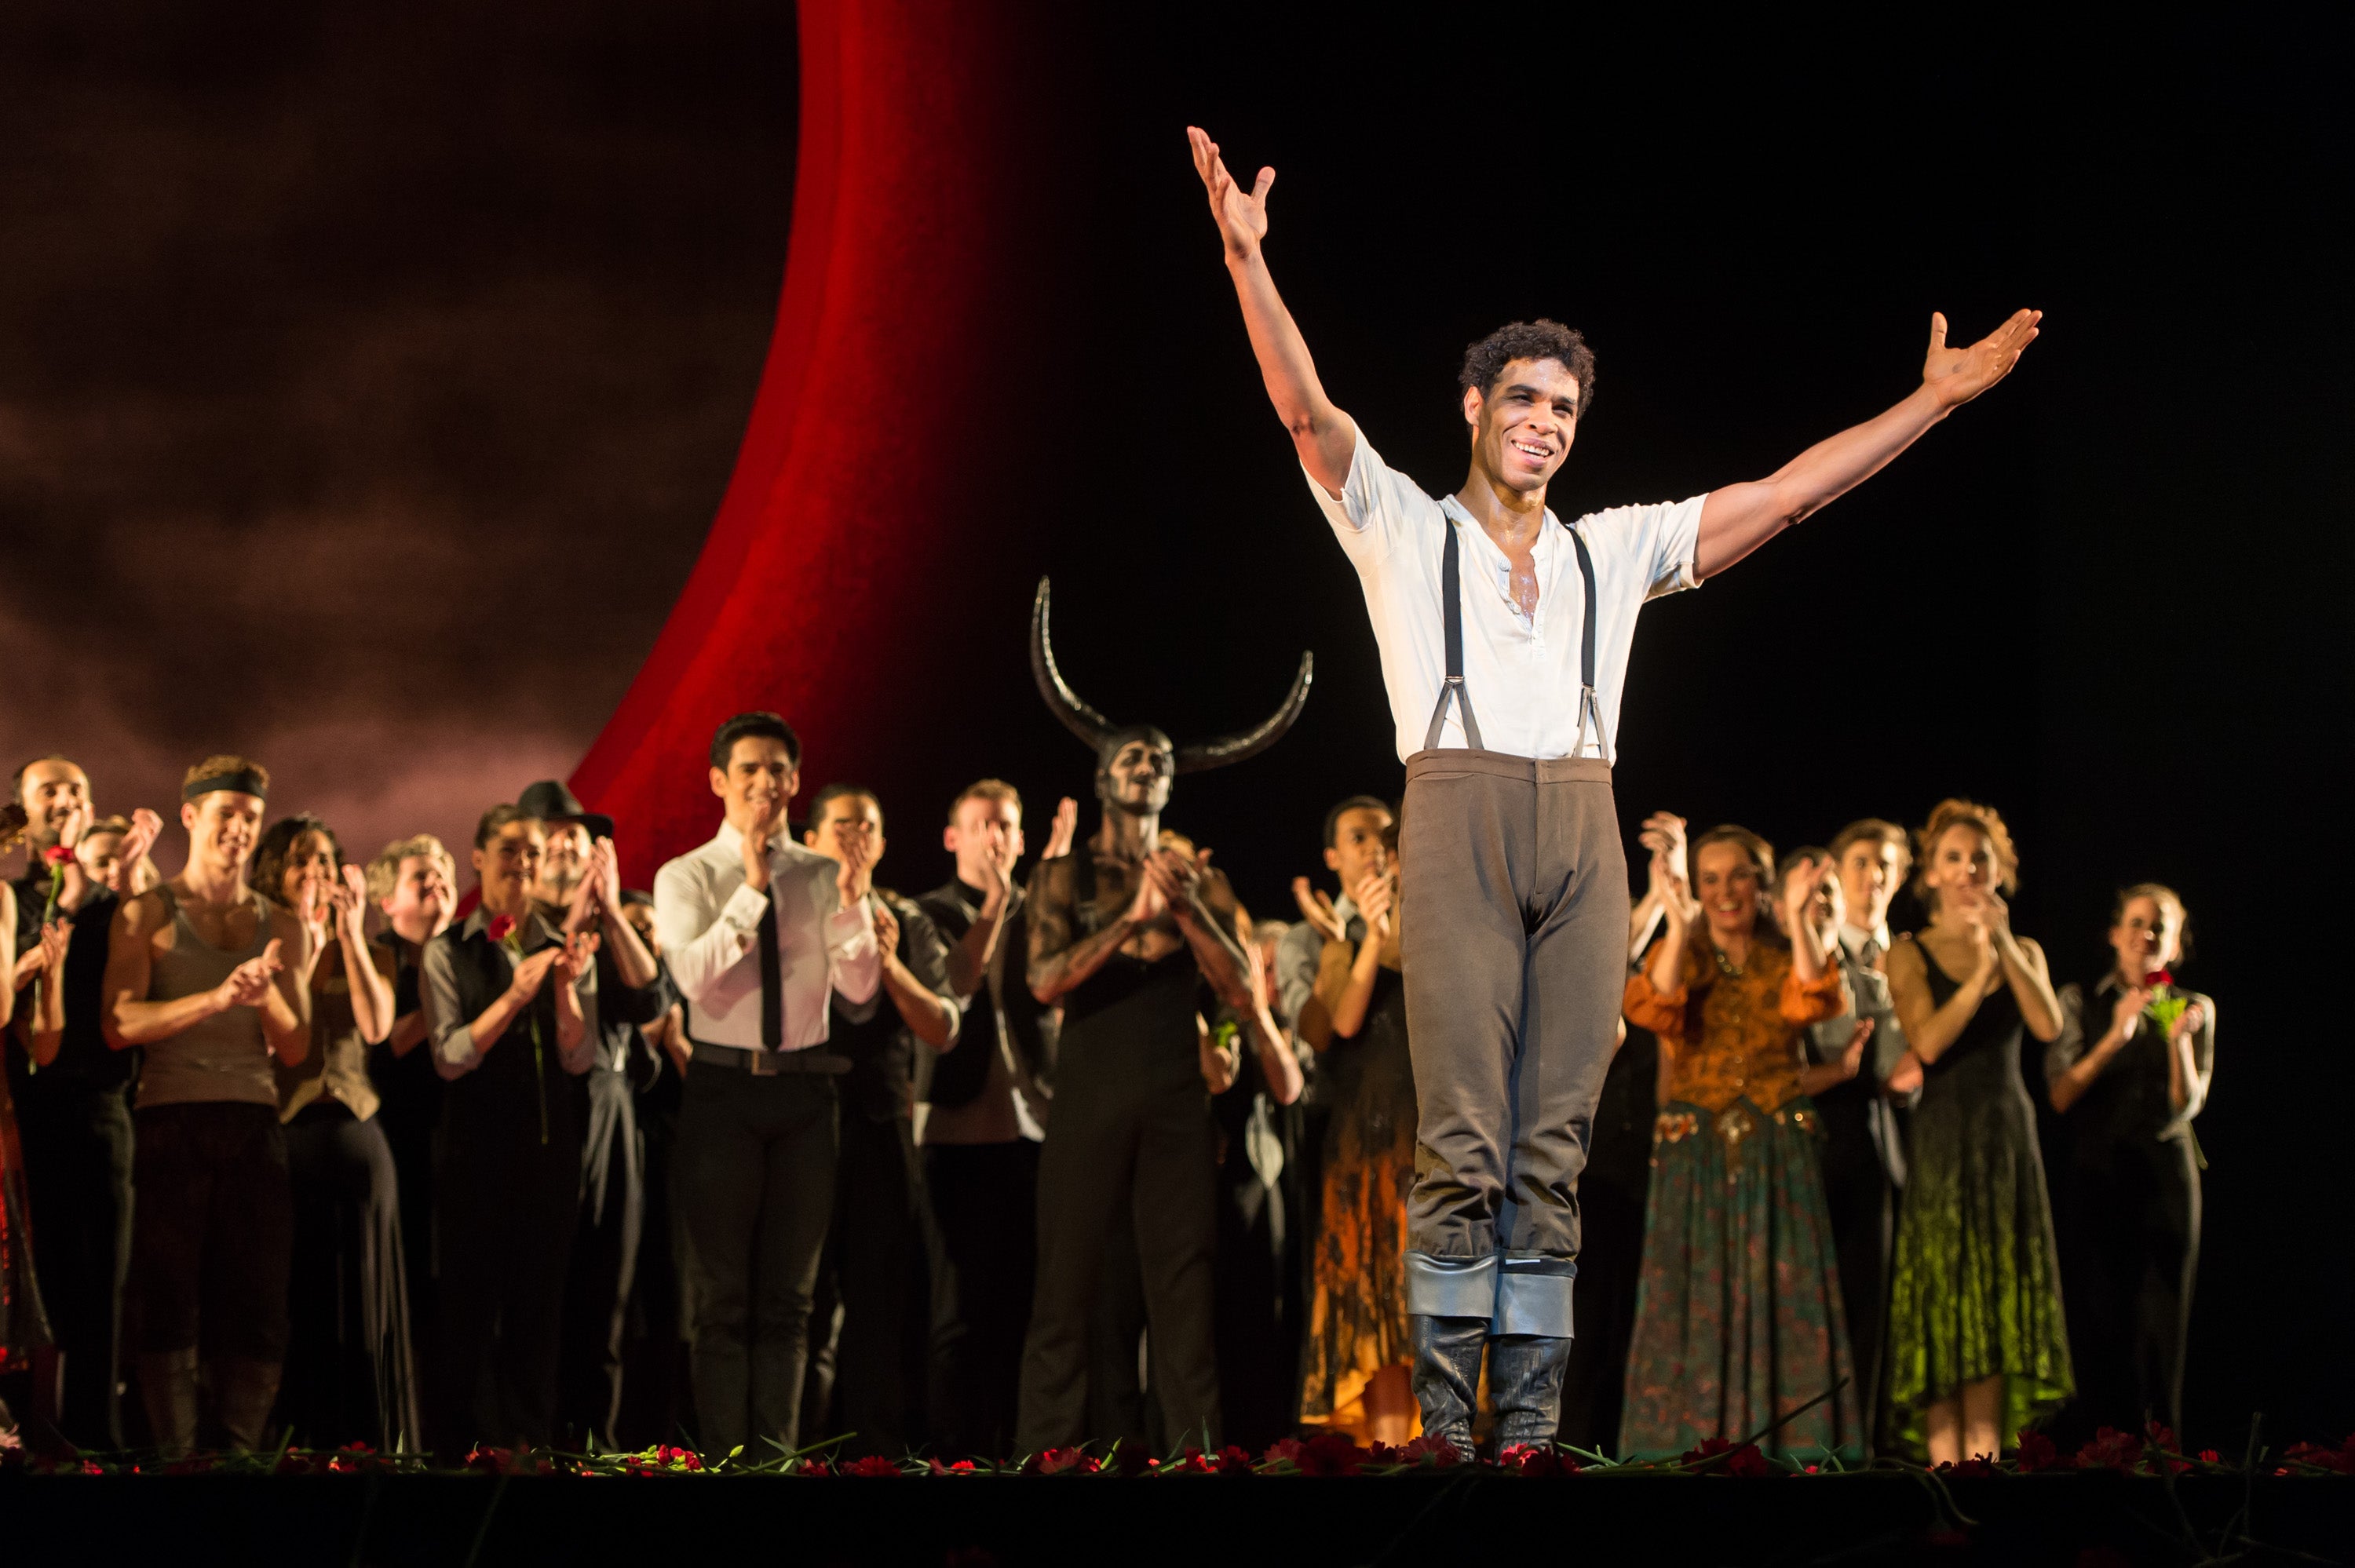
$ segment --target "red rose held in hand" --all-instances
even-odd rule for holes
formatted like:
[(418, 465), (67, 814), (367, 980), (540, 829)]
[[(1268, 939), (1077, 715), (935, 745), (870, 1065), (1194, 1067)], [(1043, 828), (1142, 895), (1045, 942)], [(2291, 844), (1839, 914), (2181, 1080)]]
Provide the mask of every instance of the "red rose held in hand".
[(2156, 989), (2171, 985), (2173, 980), (2169, 970), (2160, 968), (2149, 971), (2145, 975), (2143, 983), (2146, 988)]
[(486, 934), (494, 943), (505, 943), (516, 928), (517, 922), (514, 916), (503, 914), (495, 917), (486, 927)]
[(41, 858), (44, 863), (52, 866), (60, 866), (74, 859), (74, 851), (61, 844), (49, 846), (42, 852)]

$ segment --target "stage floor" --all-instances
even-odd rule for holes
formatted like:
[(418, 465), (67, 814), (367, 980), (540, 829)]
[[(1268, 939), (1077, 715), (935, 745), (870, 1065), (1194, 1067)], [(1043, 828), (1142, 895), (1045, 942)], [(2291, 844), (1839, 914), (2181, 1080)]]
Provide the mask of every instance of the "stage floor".
[(300, 1477), (0, 1475), (0, 1563), (22, 1565), (111, 1563), (409, 1565), (762, 1563), (975, 1568), (1145, 1563), (1331, 1564), (1530, 1563), (1991, 1563), (2099, 1568), (2195, 1563), (2245, 1551), (2242, 1563), (2346, 1561), (2355, 1554), (2355, 1478), (2186, 1476), (2174, 1482), (2105, 1472), (1932, 1480), (1906, 1472), (1755, 1478), (1630, 1474), (1540, 1478), (1465, 1470), (1391, 1477), (1007, 1478), (500, 1478), (455, 1475)]

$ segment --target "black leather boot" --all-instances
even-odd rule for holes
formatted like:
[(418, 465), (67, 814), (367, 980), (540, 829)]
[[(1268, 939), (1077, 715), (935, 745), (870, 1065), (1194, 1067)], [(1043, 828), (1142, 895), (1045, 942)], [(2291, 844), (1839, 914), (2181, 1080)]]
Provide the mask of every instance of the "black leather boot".
[(1465, 1460), (1474, 1457), (1472, 1422), (1476, 1407), (1483, 1351), (1488, 1342), (1489, 1321), (1486, 1319), (1410, 1315), (1409, 1322), (1415, 1356), (1412, 1384), (1422, 1414), (1424, 1436), (1447, 1442)]
[(1499, 1456), (1516, 1446), (1553, 1447), (1560, 1425), (1561, 1387), (1572, 1341), (1570, 1338), (1505, 1333), (1488, 1340), (1490, 1391), (1496, 1412), (1496, 1446)]
[(140, 1353), (136, 1362), (141, 1396), (155, 1444), (167, 1457), (184, 1457), (196, 1444), (198, 1412), (198, 1352), (192, 1348), (182, 1351)]

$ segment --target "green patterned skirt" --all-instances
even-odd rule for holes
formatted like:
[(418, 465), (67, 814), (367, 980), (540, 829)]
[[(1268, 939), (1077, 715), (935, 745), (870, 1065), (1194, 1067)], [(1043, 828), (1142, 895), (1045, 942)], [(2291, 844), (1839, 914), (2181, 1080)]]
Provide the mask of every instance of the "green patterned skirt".
[(1838, 1384), (1839, 1389), (1759, 1440), (1768, 1453), (1804, 1463), (1829, 1454), (1860, 1460), (1865, 1435), (1847, 1340), (1837, 1263), (1818, 1162), (1819, 1127), (1810, 1101), (1800, 1097), (1768, 1113), (1742, 1099), (1720, 1114), (1672, 1100), (1657, 1119), (1646, 1235), (1618, 1452), (1627, 1459), (1674, 1457), (1710, 1438), (1745, 1440)]
[(1963, 1384), (2000, 1374), (2005, 1380), (2000, 1440), (2006, 1447), (2072, 1396), (2073, 1378), (2046, 1183), (2028, 1097), (2000, 1052), (1945, 1076), (1933, 1073), (1912, 1120), (1908, 1180), (1899, 1213), (1887, 1343), (1894, 1428), (1901, 1442), (1918, 1457), (1924, 1453), (1923, 1414), (1928, 1404), (1956, 1396)]

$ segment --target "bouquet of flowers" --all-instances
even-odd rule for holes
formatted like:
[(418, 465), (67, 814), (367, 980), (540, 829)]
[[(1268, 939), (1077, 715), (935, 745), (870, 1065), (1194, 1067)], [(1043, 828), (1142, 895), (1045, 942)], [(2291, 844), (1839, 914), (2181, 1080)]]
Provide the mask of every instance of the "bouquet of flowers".
[[(536, 1009), (527, 1002), (525, 1013), (532, 1046), (538, 1109), (539, 1140), (543, 1146), (549, 1141), (549, 1134), (543, 1045)], [(513, 962), (519, 965), (525, 957), (520, 926), (513, 916), (501, 914), (489, 923), (485, 932), (492, 941), (506, 948)]]

